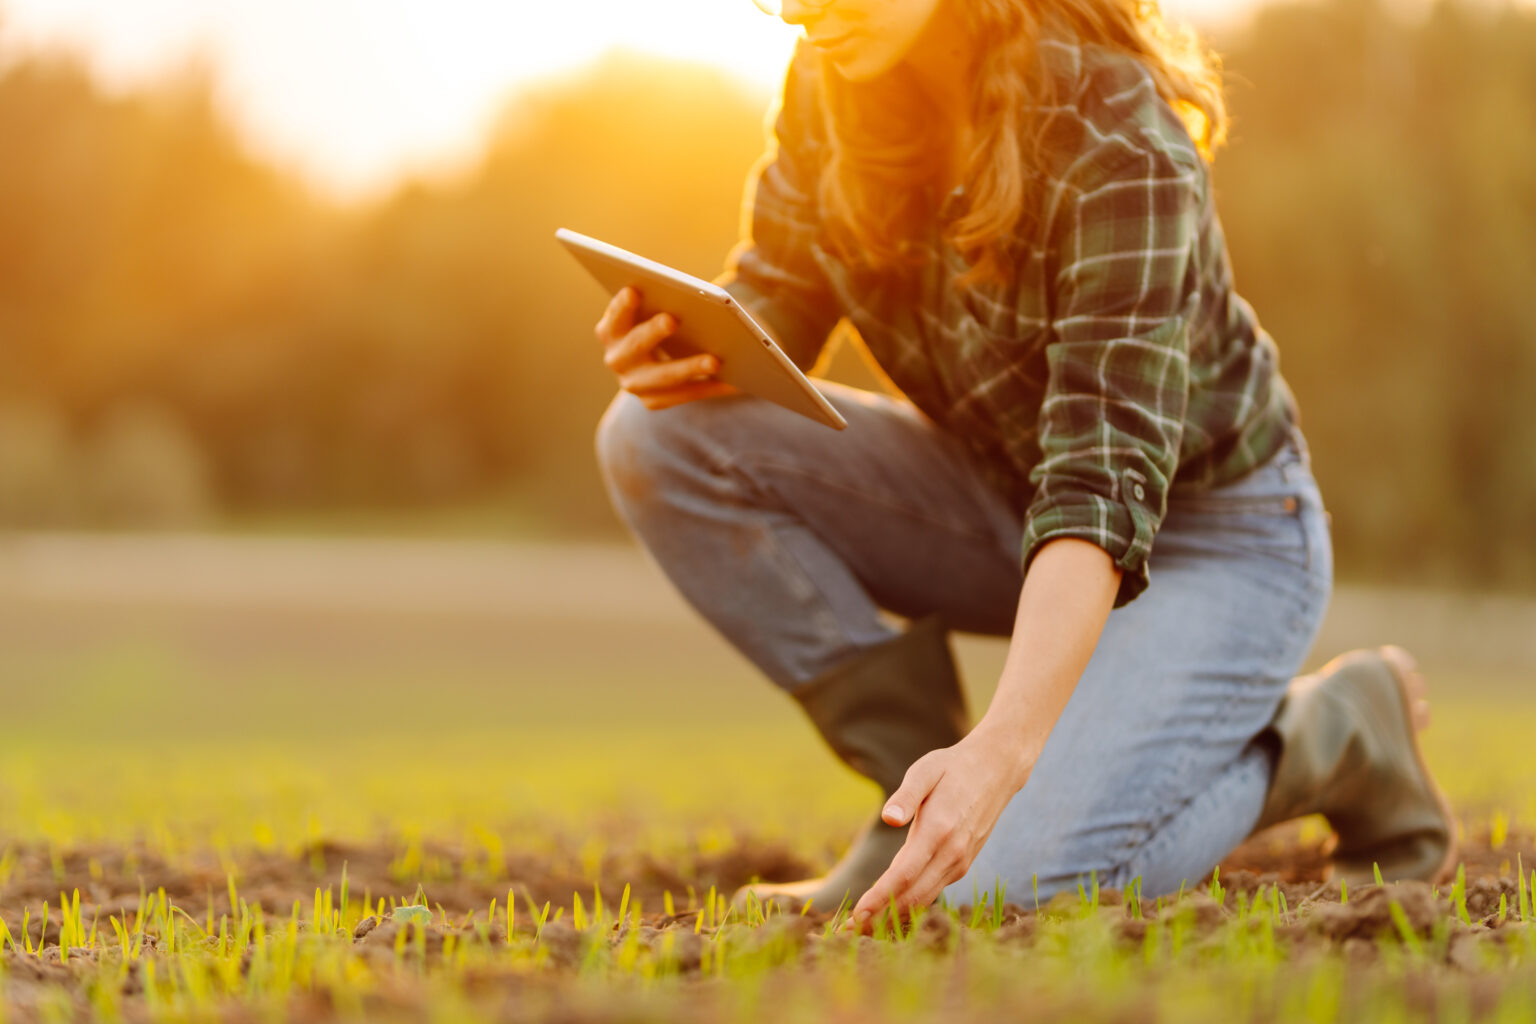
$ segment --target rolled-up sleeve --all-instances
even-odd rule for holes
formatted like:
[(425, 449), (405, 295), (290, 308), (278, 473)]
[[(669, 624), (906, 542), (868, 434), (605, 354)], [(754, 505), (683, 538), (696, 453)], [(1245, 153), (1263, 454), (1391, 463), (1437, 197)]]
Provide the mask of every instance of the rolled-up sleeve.
[(814, 52), (802, 39), (790, 64), (767, 150), (750, 172), (743, 208), (742, 238), (727, 256), (724, 272), (715, 279), (773, 334), (787, 355), (804, 371), (812, 368), (842, 312), (812, 249), (821, 228), (816, 192), (825, 145)]
[(1148, 558), (1154, 536), (1166, 511), (1168, 489), (1177, 466), (1188, 396), (1190, 320), (1199, 303), (1196, 245), (1206, 185), (1200, 166), (1164, 152), (1121, 144), (1111, 159), (1090, 162), (1086, 171), (1065, 183), (1050, 231), (1058, 262), (1054, 278), (1053, 337), (1046, 349), (1049, 376), (1039, 415), (1038, 436), (1042, 457), (1029, 473), (1035, 494), (1026, 513), (1022, 549), (1024, 571), (1042, 544), (1057, 537), (1078, 537), (1101, 546), (1123, 572), (1114, 607), (1129, 603), (1149, 586)]

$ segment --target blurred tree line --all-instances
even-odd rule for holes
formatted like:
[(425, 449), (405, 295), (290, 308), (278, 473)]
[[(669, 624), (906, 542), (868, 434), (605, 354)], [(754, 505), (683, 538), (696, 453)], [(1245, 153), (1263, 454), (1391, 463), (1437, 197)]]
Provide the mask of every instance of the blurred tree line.
[[(405, 184), (385, 201), (354, 209), (321, 202), (292, 177), (250, 156), (214, 107), (209, 80), (196, 74), (134, 96), (107, 96), (79, 65), (61, 57), (13, 55), (0, 75), (0, 360), (0, 525), (199, 525), (251, 510), (322, 510), (506, 502), (549, 533), (615, 531), (591, 456), (591, 432), (613, 389), (591, 333), (606, 297), (551, 240), (555, 227), (572, 226), (710, 278), (737, 237), (746, 171), (763, 149), (765, 102), (709, 70), (617, 54), (584, 75), (528, 91), (511, 104), (475, 170), (450, 182)], [(1333, 514), (1341, 578), (1510, 587), (1536, 586), (1536, 417), (1528, 413), (1536, 368), (1536, 12), (1441, 2), (1422, 21), (1404, 22), (1369, 0), (1330, 0), (1329, 4), (1267, 7), (1241, 34), (1213, 40), (1225, 58), (1236, 125), (1215, 176), (1241, 288), (1281, 346), (1283, 369), (1298, 394), (1319, 480)], [(832, 374), (872, 384), (846, 343)]]

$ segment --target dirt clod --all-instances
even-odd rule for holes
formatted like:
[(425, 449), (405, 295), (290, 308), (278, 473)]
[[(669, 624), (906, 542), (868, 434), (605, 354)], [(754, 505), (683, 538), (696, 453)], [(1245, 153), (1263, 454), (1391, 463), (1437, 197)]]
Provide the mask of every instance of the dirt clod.
[[(1430, 885), (1422, 882), (1399, 882), (1350, 894), (1349, 903), (1318, 902), (1312, 905), (1306, 919), (1311, 930), (1341, 944), (1351, 938), (1374, 939), (1385, 933), (1396, 934), (1405, 927), (1415, 936), (1428, 938), (1436, 921), (1448, 917), (1450, 909), (1446, 900), (1433, 894)], [(1395, 903), (1399, 913), (1392, 912)]]

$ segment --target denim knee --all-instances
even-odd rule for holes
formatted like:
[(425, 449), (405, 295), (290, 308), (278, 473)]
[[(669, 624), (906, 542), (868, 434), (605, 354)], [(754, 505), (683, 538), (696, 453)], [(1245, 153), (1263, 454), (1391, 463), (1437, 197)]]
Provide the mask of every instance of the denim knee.
[(595, 451), (597, 462), (612, 501), (617, 505), (643, 496), (654, 473), (646, 464), (646, 453), (651, 447), (643, 436), (651, 426), (650, 412), (637, 397), (620, 389), (598, 422), (595, 439)]
[(742, 394), (688, 402), (661, 410), (649, 410), (637, 396), (621, 390), (601, 418), (596, 435), (596, 456), (614, 502), (637, 502), (656, 494), (657, 479), (665, 475), (675, 484), (720, 471), (724, 466), (756, 448), (770, 445), (783, 448), (783, 438), (804, 424), (813, 429), (825, 429), (762, 400)]
[(647, 502), (658, 495), (661, 480), (667, 476), (675, 485), (709, 460), (701, 441), (706, 402), (692, 402), (662, 410), (650, 410), (636, 395), (620, 390), (599, 421), (595, 441), (597, 460), (611, 499), (621, 509)]

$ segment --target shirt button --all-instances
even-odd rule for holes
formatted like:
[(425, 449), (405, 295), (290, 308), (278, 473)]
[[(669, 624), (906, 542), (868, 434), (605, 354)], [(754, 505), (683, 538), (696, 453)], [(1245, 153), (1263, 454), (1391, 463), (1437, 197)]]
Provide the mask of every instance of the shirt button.
[(1138, 483), (1133, 486), (1133, 492), (1137, 500), (1143, 500), (1145, 495), (1143, 486), (1139, 483)]

